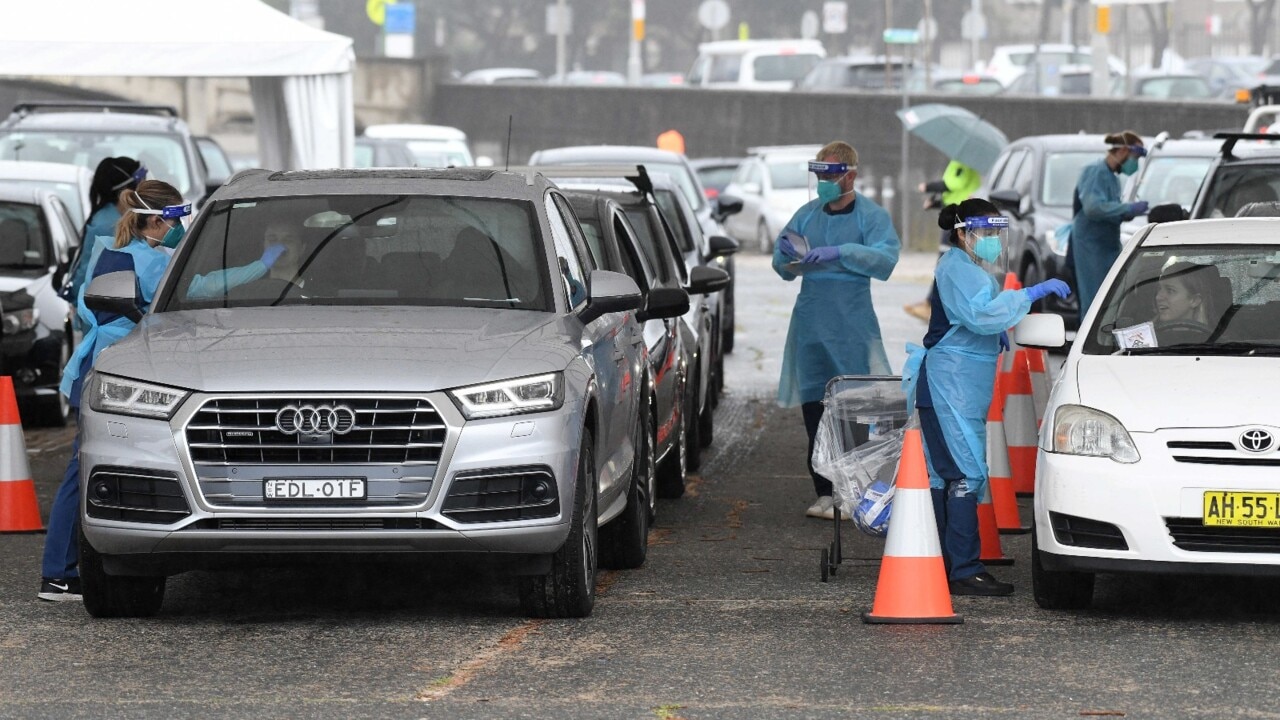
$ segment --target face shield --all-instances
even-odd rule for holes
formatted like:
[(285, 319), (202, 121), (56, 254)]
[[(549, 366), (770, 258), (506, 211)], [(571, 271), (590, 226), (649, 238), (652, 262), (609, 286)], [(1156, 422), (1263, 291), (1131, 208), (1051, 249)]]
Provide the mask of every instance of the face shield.
[[(135, 187), (146, 178), (148, 171), (145, 166), (140, 166), (134, 173), (113, 186), (112, 190), (118, 191), (128, 187)], [(120, 170), (121, 174), (124, 174), (124, 170), (118, 167), (113, 165), (116, 169)]]
[(857, 169), (857, 165), (851, 166), (845, 163), (833, 162), (811, 161), (808, 163), (809, 177), (808, 188), (810, 200), (819, 199), (825, 204), (835, 201), (845, 194), (839, 183), (849, 172)]
[[(192, 211), (192, 204), (186, 204), (165, 206), (159, 209), (144, 208), (140, 209), (132, 209), (133, 213), (144, 215), (159, 215), (170, 227), (159, 243), (165, 247), (174, 249), (185, 235)], [(139, 195), (139, 200), (146, 204)]]
[(976, 216), (957, 223), (954, 227), (962, 233), (963, 248), (977, 264), (999, 281), (1003, 281), (1008, 269), (1008, 241), (1010, 222), (1008, 218), (1003, 216)]

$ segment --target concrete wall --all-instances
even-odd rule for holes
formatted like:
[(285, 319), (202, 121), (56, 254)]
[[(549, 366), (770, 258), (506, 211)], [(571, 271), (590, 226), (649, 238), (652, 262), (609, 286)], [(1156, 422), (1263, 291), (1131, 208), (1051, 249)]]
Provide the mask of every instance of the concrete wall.
[[(899, 174), (902, 126), (894, 112), (903, 106), (900, 94), (818, 94), (676, 89), (525, 86), (477, 86), (449, 83), (440, 85), (427, 115), (429, 122), (456, 126), (468, 133), (476, 154), (491, 156), (501, 166), (506, 145), (508, 117), (512, 115), (511, 164), (523, 164), (534, 150), (547, 147), (587, 144), (654, 144), (659, 133), (672, 127), (684, 134), (688, 156), (740, 156), (751, 146), (825, 142), (839, 138), (853, 143), (860, 155), (860, 178), (873, 184), (893, 186)], [(911, 96), (911, 103), (942, 102), (965, 106), (1002, 129), (1010, 139), (1046, 133), (1111, 132), (1129, 128), (1150, 136), (1165, 130), (1176, 136), (1187, 130), (1241, 128), (1247, 112), (1244, 108), (1222, 103), (1181, 103), (1092, 99), (1048, 99), (1017, 97), (975, 98)], [(909, 145), (909, 188), (939, 175), (948, 160), (923, 142), (912, 139)], [(911, 220), (913, 245), (927, 248), (936, 236), (935, 218), (920, 211)], [(911, 208), (918, 207), (922, 198), (914, 193), (907, 198)]]

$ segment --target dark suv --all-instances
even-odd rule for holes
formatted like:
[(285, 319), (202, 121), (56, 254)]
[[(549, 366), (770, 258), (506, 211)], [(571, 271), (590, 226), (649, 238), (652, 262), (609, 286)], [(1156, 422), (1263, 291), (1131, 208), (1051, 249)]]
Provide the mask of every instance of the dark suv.
[[(1074, 272), (1068, 261), (1067, 228), (1071, 221), (1073, 195), (1081, 172), (1085, 166), (1102, 158), (1107, 148), (1102, 135), (1034, 135), (1019, 139), (1005, 148), (976, 196), (989, 198), (1011, 221), (1009, 254), (1010, 270), (1015, 272), (1024, 287), (1052, 278), (1062, 279), (1074, 287)], [(1069, 329), (1078, 326), (1077, 302), (1074, 293), (1066, 299), (1051, 297), (1039, 301), (1037, 309), (1062, 315)]]
[(180, 191), (186, 201), (198, 204), (217, 187), (208, 182), (209, 173), (189, 130), (174, 107), (117, 102), (34, 102), (18, 104), (0, 126), (0, 160), (32, 160), (79, 165), (93, 171), (104, 157), (126, 156), (138, 159), (148, 169), (150, 178), (168, 182)]
[(1190, 219), (1240, 216), (1242, 212), (1250, 215), (1254, 204), (1273, 204), (1280, 200), (1280, 135), (1236, 133), (1220, 133), (1214, 136), (1223, 142), (1218, 155), (1213, 161), (1190, 211)]

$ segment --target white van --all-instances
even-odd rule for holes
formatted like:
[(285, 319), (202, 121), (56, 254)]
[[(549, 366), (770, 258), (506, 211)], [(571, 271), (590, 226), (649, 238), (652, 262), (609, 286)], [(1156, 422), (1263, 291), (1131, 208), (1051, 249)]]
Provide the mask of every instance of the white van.
[(699, 55), (687, 77), (687, 85), (694, 87), (715, 87), (760, 90), (790, 90), (792, 86), (820, 61), (826, 57), (826, 52), (821, 42), (814, 40), (736, 40), (705, 43), (699, 46)]
[(423, 167), (472, 166), (476, 164), (472, 156), (465, 133), (455, 127), (421, 124), (382, 124), (368, 126), (364, 132), (364, 137), (392, 139), (403, 141), (415, 158), (416, 166)]

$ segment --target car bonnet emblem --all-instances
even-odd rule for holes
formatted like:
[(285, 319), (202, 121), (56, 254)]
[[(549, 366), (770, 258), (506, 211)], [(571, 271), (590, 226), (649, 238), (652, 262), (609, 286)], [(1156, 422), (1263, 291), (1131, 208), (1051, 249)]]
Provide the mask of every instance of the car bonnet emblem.
[(299, 434), (307, 436), (333, 434), (342, 435), (351, 431), (355, 423), (355, 411), (347, 405), (287, 405), (279, 410), (276, 415), (276, 425), (278, 430), (287, 435)]
[(1270, 449), (1274, 442), (1274, 438), (1270, 432), (1260, 429), (1250, 429), (1241, 434), (1239, 440), (1239, 444), (1242, 449), (1249, 452), (1264, 452)]

